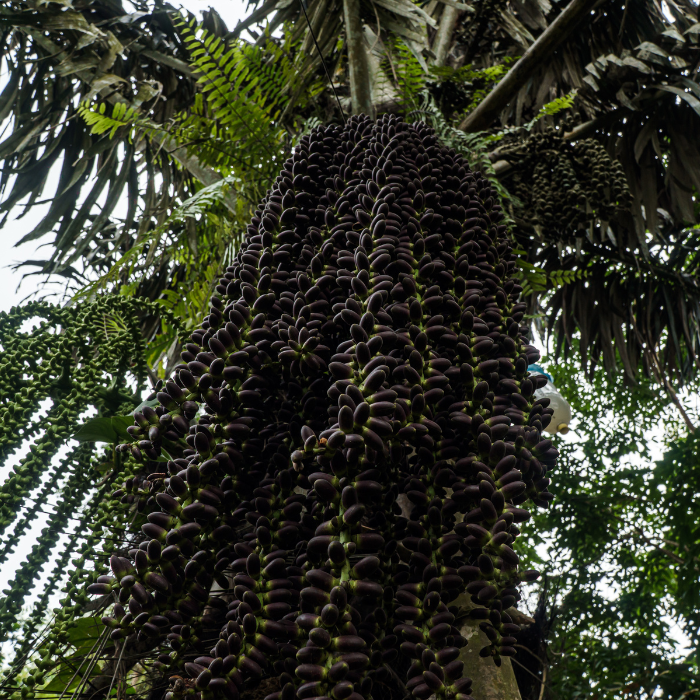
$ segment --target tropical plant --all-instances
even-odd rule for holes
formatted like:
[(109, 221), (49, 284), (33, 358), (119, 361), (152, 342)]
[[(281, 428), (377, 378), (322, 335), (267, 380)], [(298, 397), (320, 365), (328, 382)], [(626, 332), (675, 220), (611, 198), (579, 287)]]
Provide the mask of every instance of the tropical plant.
[[(693, 659), (681, 664), (667, 640), (664, 611), (693, 621), (696, 608), (691, 587), (695, 559), (674, 548), (669, 577), (647, 551), (627, 549), (605, 528), (599, 542), (572, 539), (567, 517), (586, 524), (591, 501), (619, 513), (621, 530), (662, 537), (693, 553), (693, 510), (656, 497), (622, 508), (632, 487), (658, 482), (692, 504), (693, 488), (683, 490), (694, 458), (694, 419), (678, 386), (694, 386), (699, 312), (694, 250), (698, 162), (694, 140), (699, 107), (697, 7), (688, 1), (670, 3), (574, 0), (566, 7), (539, 1), (486, 3), (335, 0), (251, 3), (251, 15), (230, 32), (214, 11), (205, 13), (201, 26), (167, 5), (80, 0), (67, 3), (12, 0), (0, 8), (2, 58), (9, 77), (0, 106), (8, 127), (0, 144), (5, 221), (19, 202), (29, 209), (49, 194), (50, 212), (28, 238), (52, 235), (49, 260), (25, 262), (44, 275), (61, 278), (78, 314), (89, 304), (132, 304), (129, 329), (143, 338), (139, 347), (118, 346), (158, 383), (177, 365), (183, 331), (192, 332), (210, 308), (210, 295), (224, 295), (231, 281), (219, 271), (241, 263), (240, 246), (256, 231), (256, 208), (296, 145), (303, 149), (316, 126), (346, 120), (346, 112), (396, 113), (408, 123), (423, 121), (490, 181), (491, 195), (500, 205), (516, 257), (514, 271), (530, 320), (552, 339), (554, 354), (566, 356), (567, 377), (555, 373), (582, 417), (579, 433), (589, 475), (612, 463), (610, 490), (576, 501), (574, 464), (580, 453), (563, 446), (561, 508), (536, 521), (565, 565), (548, 571), (533, 624), (519, 632), (514, 663), (522, 696), (616, 697), (625, 692), (680, 694), (693, 691), (697, 666)], [(115, 529), (111, 547), (126, 551), (142, 537), (126, 521), (144, 512), (141, 497), (107, 508), (99, 470), (110, 461), (82, 445), (65, 463), (71, 475), (65, 484), (57, 461), (33, 498), (38, 503), (63, 487), (61, 506), (10, 589), (2, 618), (17, 651), (5, 683), (27, 698), (59, 650), (68, 661), (57, 666), (48, 693), (126, 692), (161, 692), (144, 643), (130, 661), (118, 658), (82, 588), (103, 570), (109, 549), (102, 542), (107, 524)], [(627, 478), (618, 445), (635, 438), (640, 460), (647, 458), (635, 427), (660, 403), (649, 382), (662, 386), (686, 423), (671, 439), (666, 466)], [(89, 496), (91, 508), (101, 507), (100, 526), (85, 539), (74, 529), (35, 608), (21, 625), (20, 608), (28, 581), (44, 567), (70, 517), (90, 521), (80, 506)], [(608, 545), (617, 570), (650, 577), (649, 594), (627, 590), (613, 606), (603, 600), (590, 553)], [(591, 428), (596, 406), (571, 399), (583, 390), (584, 372), (602, 397), (626, 397), (624, 432)], [(41, 426), (42, 404), (14, 403), (7, 394), (8, 438), (20, 450)], [(29, 455), (31, 478), (5, 508), (17, 542), (41, 508), (18, 512), (40, 473)], [(80, 552), (56, 618), (41, 634), (44, 612), (73, 548)], [(40, 361), (12, 381), (47, 391)], [(519, 550), (532, 558), (538, 535), (526, 529)], [(57, 192), (44, 193), (50, 168), (62, 168)], [(32, 346), (14, 331), (1, 347)], [(117, 415), (129, 414), (140, 398), (125, 396)], [(109, 392), (113, 374), (101, 367), (96, 380)], [(103, 330), (89, 330), (99, 315), (80, 329), (107, 343)], [(654, 615), (628, 614), (634, 605), (647, 605)], [(32, 352), (38, 359), (51, 345), (43, 339)], [(123, 453), (128, 470), (139, 470), (133, 456)], [(645, 507), (657, 516), (639, 526)], [(593, 649), (586, 646), (594, 633), (603, 641)], [(55, 437), (53, 450), (75, 430)], [(37, 426), (18, 433), (24, 419)], [(81, 408), (100, 402), (85, 395)], [(128, 489), (143, 489), (140, 476)], [(246, 28), (254, 41), (240, 39)]]
[[(169, 696), (237, 697), (246, 683), (272, 671), (281, 678), (277, 697), (371, 697), (373, 683), (388, 684), (398, 652), (413, 661), (404, 686), (416, 697), (468, 698), (471, 681), (463, 678), (459, 650), (466, 642), (455, 623), (462, 609), (447, 607), (468, 592), (489, 643), (480, 650), (500, 667), (501, 657), (515, 654), (510, 608), (517, 600), (520, 575), (512, 545), (519, 532), (515, 524), (530, 517), (522, 503), (548, 504), (547, 473), (557, 454), (540, 434), (552, 415), (546, 400), (533, 398), (539, 379), (528, 377), (528, 365), (540, 355), (525, 342), (519, 288), (509, 276), (515, 267), (500, 210), (485, 179), (465, 168), (461, 157), (439, 146), (431, 130), (389, 117), (376, 122), (352, 117), (344, 129), (322, 126), (303, 138), (257, 211), (244, 241), (211, 302), (210, 314), (186, 345), (176, 374), (157, 395), (159, 408), (144, 407), (126, 429), (133, 442), (115, 448), (141, 465), (113, 495), (112, 513), (134, 505), (144, 537), (135, 549), (112, 554), (110, 575), (96, 568), (86, 592), (101, 596), (99, 609), (116, 647), (112, 657), (138, 660), (157, 687), (174, 674)], [(30, 677), (39, 696), (51, 658), (47, 655)], [(65, 633), (59, 622), (51, 637)]]
[[(58, 568), (24, 627), (24, 635), (18, 649), (31, 648), (36, 640), (37, 627), (44, 619), (47, 597), (55, 593), (53, 587), (64, 573), (65, 560), (78, 543), (75, 531), (67, 541), (59, 541), (73, 519), (81, 519), (84, 527), (102, 534), (104, 525), (113, 521), (101, 500), (114, 479), (129, 471), (114, 448), (98, 456), (92, 443), (96, 441), (115, 444), (126, 435), (131, 420), (122, 416), (140, 403), (139, 392), (149, 373), (139, 317), (162, 311), (152, 303), (111, 296), (63, 308), (36, 301), (0, 315), (0, 396), (0, 458), (6, 464), (18, 449), (25, 451), (1, 485), (0, 527), (4, 536), (0, 558), (4, 563), (40, 513), (46, 516), (46, 524), (27, 558), (17, 570), (0, 603), (0, 639), (3, 643), (16, 631), (22, 605), (50, 556), (58, 556), (64, 565)], [(82, 590), (69, 584), (62, 614), (77, 614), (86, 600)], [(126, 523), (115, 523), (113, 535), (128, 528)], [(84, 571), (79, 563), (74, 574), (79, 580)], [(86, 410), (97, 414), (85, 422)], [(100, 542), (107, 552), (113, 542)], [(73, 595), (77, 604), (73, 609), (69, 603)]]
[[(342, 106), (363, 105), (366, 111), (415, 107), (422, 87), (434, 96), (448, 122), (455, 120), (468, 131), (491, 128), (499, 115), (506, 130), (528, 124), (551, 101), (576, 91), (574, 107), (559, 115), (545, 115), (536, 130), (517, 129), (488, 152), (501, 182), (513, 198), (514, 233), (530, 262), (548, 271), (588, 269), (557, 295), (547, 295), (547, 314), (568, 347), (580, 328), (582, 359), (611, 369), (618, 355), (631, 378), (641, 371), (682, 382), (692, 376), (697, 342), (695, 271), (685, 265), (686, 227), (695, 221), (692, 188), (698, 177), (693, 147), (684, 134), (695, 131), (698, 87), (691, 69), (697, 60), (696, 9), (690, 2), (674, 3), (668, 20), (654, 3), (605, 2), (594, 9), (589, 22), (580, 22), (593, 3), (579, 0), (560, 12), (548, 3), (470, 5), (434, 2), (426, 10), (406, 0), (367, 4), (348, 0), (340, 6), (317, 0), (304, 12), (301, 3), (263, 3), (231, 33), (214, 12), (205, 16), (203, 36), (164, 8), (153, 13), (139, 3), (131, 16), (120, 7), (85, 0), (68, 8), (51, 2), (42, 16), (17, 0), (2, 8), (6, 64), (11, 76), (4, 94), (2, 114), (14, 114), (11, 134), (4, 140), (5, 185), (13, 172), (19, 172), (5, 209), (29, 195), (28, 206), (39, 200), (49, 167), (65, 152), (62, 193), (35, 234), (57, 230), (54, 254), (40, 269), (72, 276), (92, 270), (103, 275), (136, 245), (128, 264), (144, 271), (137, 292), (156, 299), (167, 287), (181, 293), (183, 269), (192, 269), (193, 222), (150, 246), (141, 239), (198, 189), (230, 176), (236, 143), (249, 155), (223, 201), (226, 221), (218, 233), (230, 239), (229, 213), (232, 205), (240, 228), (250, 210), (238, 202), (240, 193), (253, 203), (269, 184), (276, 160), (288, 153), (295, 132), (313, 114), (325, 121), (339, 114), (324, 76), (331, 75)], [(150, 127), (134, 142), (133, 121), (109, 135), (101, 127), (93, 135), (77, 114), (82, 97), (109, 103), (104, 118), (120, 102), (136, 121), (146, 119)], [(640, 289), (659, 290), (652, 302), (663, 314), (652, 322), (635, 308)], [(128, 187), (130, 206), (125, 222), (109, 220), (121, 187)], [(98, 156), (100, 176), (78, 211), (76, 202)], [(140, 184), (137, 173), (163, 173), (161, 195)], [(611, 305), (613, 312), (601, 315), (576, 305), (589, 298)], [(96, 216), (93, 203), (109, 180), (114, 195)], [(236, 38), (268, 18), (254, 46)], [(343, 22), (348, 33), (348, 55), (336, 40)], [(52, 38), (40, 39), (35, 26), (44, 21)], [(238, 103), (250, 113), (250, 124), (234, 114)], [(217, 226), (196, 226), (205, 239)], [(34, 56), (33, 69), (25, 74), (22, 61)], [(555, 209), (567, 212), (554, 226), (551, 216)], [(671, 312), (667, 299), (687, 300)], [(267, 161), (268, 175), (252, 176)], [(156, 94), (153, 81), (167, 87)], [(270, 34), (283, 27), (281, 40)], [(462, 120), (466, 109), (476, 116)]]

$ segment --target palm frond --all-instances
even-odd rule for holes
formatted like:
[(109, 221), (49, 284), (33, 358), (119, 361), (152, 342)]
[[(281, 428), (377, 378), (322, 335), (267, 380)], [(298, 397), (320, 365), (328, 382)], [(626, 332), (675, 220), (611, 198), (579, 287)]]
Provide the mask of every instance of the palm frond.
[[(38, 14), (33, 4), (14, 0), (0, 8), (0, 27), (3, 31), (0, 57), (10, 77), (1, 99), (0, 113), (9, 119), (4, 137), (0, 144), (0, 213), (4, 214), (0, 224), (5, 224), (17, 204), (24, 203), (24, 214), (49, 193), (45, 192), (51, 169), (60, 167), (60, 177), (48, 211), (22, 243), (53, 234), (52, 253), (43, 266), (44, 274), (70, 274), (76, 260), (79, 268), (108, 266), (110, 242), (129, 235), (139, 212), (147, 220), (150, 207), (167, 206), (169, 193), (162, 188), (147, 203), (139, 195), (138, 179), (148, 170), (160, 173), (167, 187), (187, 188), (188, 174), (174, 172), (168, 159), (148, 150), (133, 150), (115, 130), (113, 139), (90, 128), (80, 116), (80, 101), (102, 94), (113, 104), (125, 103), (128, 109), (146, 109), (154, 122), (161, 125), (175, 108), (182, 109), (191, 99), (193, 83), (185, 60), (187, 55), (166, 14), (141, 12), (125, 13), (119, 6), (99, 1), (77, 1), (70, 7), (50, 2)], [(111, 219), (123, 191), (129, 202), (129, 216), (122, 227)], [(110, 195), (101, 207), (96, 206), (101, 193), (109, 189)]]

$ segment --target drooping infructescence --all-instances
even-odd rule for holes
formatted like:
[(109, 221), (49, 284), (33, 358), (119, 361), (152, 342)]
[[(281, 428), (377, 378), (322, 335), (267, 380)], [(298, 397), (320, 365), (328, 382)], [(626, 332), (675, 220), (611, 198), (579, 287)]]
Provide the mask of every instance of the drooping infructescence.
[(470, 686), (457, 655), (465, 642), (455, 624), (454, 600), (466, 591), (478, 607), (472, 611), (491, 641), (481, 656), (514, 655), (514, 626), (506, 611), (519, 599), (517, 584), (535, 572), (519, 573), (514, 544), (527, 500), (544, 507), (549, 500), (547, 472), (557, 455), (541, 434), (551, 415), (546, 399), (533, 400), (540, 377), (528, 377), (528, 367), (539, 355), (527, 342), (512, 253), (493, 188), (456, 153), (439, 145), (430, 128), (388, 116), (376, 121), (354, 116), (345, 126), (320, 127), (304, 137), (254, 216), (234, 264), (226, 270), (211, 300), (211, 311), (182, 353), (183, 362), (157, 395), (162, 406), (137, 414), (130, 451), (146, 464), (143, 476), (130, 481), (115, 496), (149, 514), (143, 543), (127, 557), (112, 557), (113, 578), (103, 577), (91, 593), (119, 592), (113, 617), (105, 618), (114, 638), (158, 650), (160, 672), (174, 678), (168, 697), (236, 698), (249, 680), (269, 675), (281, 678), (274, 700), (370, 698), (373, 685), (397, 673), (416, 697), (441, 696), (466, 700)]

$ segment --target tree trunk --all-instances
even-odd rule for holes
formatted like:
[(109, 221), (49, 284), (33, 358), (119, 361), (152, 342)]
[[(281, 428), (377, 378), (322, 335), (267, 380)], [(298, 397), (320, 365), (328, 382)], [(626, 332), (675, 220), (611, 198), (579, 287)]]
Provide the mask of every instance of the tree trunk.
[[(502, 665), (498, 668), (491, 657), (483, 658), (479, 656), (479, 651), (490, 642), (485, 633), (478, 626), (479, 620), (468, 620), (460, 626), (460, 632), (468, 641), (467, 646), (461, 649), (459, 659), (465, 663), (464, 676), (471, 678), (473, 682), (471, 695), (480, 700), (521, 700), (520, 694), (510, 659), (502, 656)], [(463, 594), (457, 598), (453, 604), (470, 609), (474, 607), (469, 595)]]
[(442, 13), (438, 30), (435, 39), (433, 51), (436, 56), (434, 63), (435, 67), (444, 65), (452, 43), (452, 38), (457, 21), (459, 17), (460, 11), (454, 7), (446, 4)]
[(344, 17), (349, 73), (352, 108), (353, 114), (366, 114), (373, 117), (370, 76), (366, 50), (364, 44), (359, 0), (343, 0)]

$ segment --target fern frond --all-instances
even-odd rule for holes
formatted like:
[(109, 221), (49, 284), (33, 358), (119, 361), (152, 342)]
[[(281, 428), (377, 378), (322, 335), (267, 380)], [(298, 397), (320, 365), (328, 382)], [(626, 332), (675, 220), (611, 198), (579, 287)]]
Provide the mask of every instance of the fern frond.
[(421, 95), (425, 88), (428, 75), (413, 51), (406, 42), (397, 37), (395, 37), (386, 43), (385, 61), (387, 73), (393, 76), (396, 88), (400, 96), (400, 104), (407, 112), (417, 108), (420, 100)]
[(557, 269), (548, 271), (534, 265), (525, 259), (526, 251), (518, 250), (513, 250), (518, 256), (516, 266), (518, 271), (517, 276), (523, 289), (522, 296), (544, 293), (586, 278), (590, 274), (586, 268), (572, 269)]
[(138, 128), (158, 128), (147, 119), (141, 117), (138, 108), (132, 107), (120, 101), (112, 106), (111, 114), (107, 114), (107, 105), (103, 102), (98, 105), (94, 105), (90, 101), (86, 100), (79, 105), (78, 113), (91, 129), (91, 133), (101, 135), (108, 132), (111, 140), (121, 128), (131, 132)]
[(547, 115), (554, 115), (573, 106), (573, 103), (578, 91), (574, 89), (568, 93), (568, 94), (555, 99), (545, 104), (539, 111), (535, 119), (535, 121)]
[[(535, 124), (543, 118), (547, 116), (552, 116), (571, 107), (578, 91), (574, 89), (566, 95), (557, 98), (547, 103), (542, 107), (534, 118), (523, 127), (528, 131), (531, 131)], [(511, 132), (519, 128), (515, 127), (508, 130), (503, 130), (503, 134)]]
[(523, 129), (529, 132), (544, 117), (554, 115), (571, 107), (577, 94), (577, 90), (573, 90), (564, 96), (555, 99), (545, 104), (531, 121), (523, 125), (504, 128), (493, 135), (493, 141), (501, 140), (504, 136), (514, 134)]
[(441, 82), (470, 83), (482, 82), (488, 84), (498, 82), (506, 73), (514, 62), (518, 60), (519, 56), (504, 56), (500, 63), (480, 69), (475, 69), (471, 64), (457, 68), (449, 66), (430, 66), (430, 73)]
[(169, 232), (184, 229), (177, 224), (185, 224), (188, 219), (201, 221), (211, 214), (213, 209), (226, 198), (234, 183), (231, 178), (225, 178), (209, 186), (203, 188), (180, 204), (162, 223), (149, 231), (116, 261), (106, 273), (90, 283), (76, 293), (76, 298), (91, 298), (99, 292), (109, 289), (121, 279), (129, 279), (134, 285), (134, 277), (138, 275), (137, 267), (150, 250), (155, 249), (158, 240)]
[(238, 191), (252, 203), (260, 198), (274, 177), (289, 149), (288, 130), (281, 120), (292, 99), (303, 104), (310, 97), (303, 88), (293, 57), (293, 51), (289, 38), (281, 44), (269, 37), (260, 45), (213, 36), (193, 22), (187, 22), (183, 19), (178, 25), (191, 57), (191, 64), (196, 73), (201, 91), (190, 110), (176, 119), (171, 132), (176, 141), (196, 153), (200, 161), (235, 179), (243, 189)]

